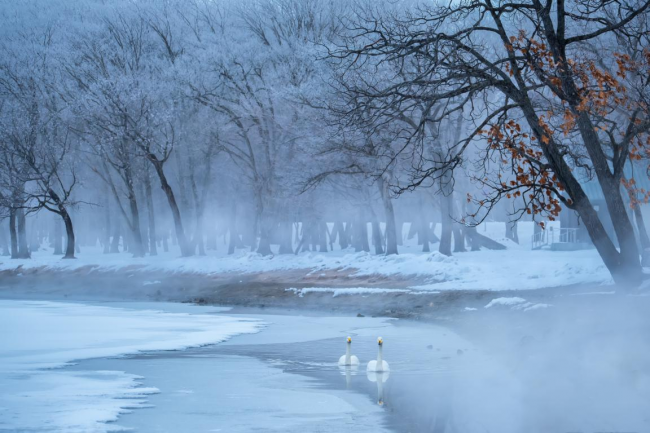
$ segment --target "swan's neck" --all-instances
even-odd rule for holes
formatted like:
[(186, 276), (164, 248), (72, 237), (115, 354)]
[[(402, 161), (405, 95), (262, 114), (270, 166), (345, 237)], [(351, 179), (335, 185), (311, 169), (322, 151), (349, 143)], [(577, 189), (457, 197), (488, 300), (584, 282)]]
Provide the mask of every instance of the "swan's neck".
[(381, 345), (380, 344), (378, 349), (377, 364), (377, 368), (381, 370), (383, 366), (383, 346)]
[(351, 364), (351, 345), (349, 342), (346, 347), (346, 351), (345, 360), (346, 364)]

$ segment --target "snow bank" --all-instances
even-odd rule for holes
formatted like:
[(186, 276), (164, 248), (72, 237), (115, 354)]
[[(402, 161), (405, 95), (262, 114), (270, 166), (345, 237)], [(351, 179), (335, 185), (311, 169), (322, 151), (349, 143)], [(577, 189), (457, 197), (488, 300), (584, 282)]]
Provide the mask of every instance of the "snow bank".
[[(293, 255), (262, 256), (255, 253), (240, 251), (233, 255), (226, 255), (224, 250), (208, 251), (208, 255), (185, 258), (178, 257), (178, 251), (161, 252), (156, 257), (132, 258), (129, 253), (103, 254), (100, 247), (84, 247), (77, 260), (63, 260), (48, 248), (33, 252), (33, 259), (15, 260), (0, 257), (0, 270), (42, 267), (54, 269), (73, 270), (83, 268), (104, 271), (143, 271), (208, 275), (230, 273), (260, 273), (290, 270), (300, 270), (311, 276), (341, 272), (352, 273), (358, 276), (418, 277), (428, 284), (417, 286), (417, 290), (485, 290), (536, 289), (574, 284), (607, 284), (613, 282), (596, 250), (567, 251), (531, 250), (528, 233), (521, 236), (521, 244), (499, 238), (499, 234), (504, 232), (504, 223), (486, 225), (487, 231), (479, 227), (479, 232), (490, 236), (507, 245), (508, 250), (498, 251), (485, 250), (474, 252), (455, 253), (451, 258), (437, 252), (423, 253), (416, 239), (404, 240), (404, 245), (399, 247), (400, 254), (388, 256), (371, 254), (366, 252), (355, 253), (348, 249), (324, 253), (310, 252)], [(532, 231), (532, 224), (521, 223), (520, 234)], [(158, 284), (158, 279), (143, 283), (147, 285)]]
[[(259, 321), (204, 314), (168, 313), (152, 310), (137, 310), (67, 303), (14, 301), (0, 301), (0, 385), (0, 431), (20, 431), (93, 432), (118, 431), (120, 427), (106, 422), (115, 421), (120, 414), (145, 405), (145, 396), (158, 391), (154, 388), (141, 388), (138, 376), (116, 371), (75, 372), (57, 369), (43, 370), (64, 366), (75, 360), (131, 354), (141, 351), (174, 350), (224, 341), (236, 335), (257, 332), (263, 324)], [(197, 312), (209, 311), (196, 308)]]
[(339, 288), (317, 287), (312, 288), (301, 288), (303, 289), (291, 288), (285, 289), (285, 291), (290, 291), (296, 293), (299, 297), (303, 297), (305, 294), (312, 293), (332, 293), (332, 297), (337, 297), (343, 295), (363, 295), (385, 293), (393, 293), (397, 292), (406, 293), (414, 293), (410, 290), (404, 289), (365, 288), (361, 287), (355, 288)]
[(484, 308), (490, 308), (496, 306), (503, 306), (510, 307), (510, 309), (516, 310), (529, 311), (539, 309), (547, 308), (551, 306), (550, 304), (540, 303), (536, 304), (519, 297), (502, 297), (491, 300)]

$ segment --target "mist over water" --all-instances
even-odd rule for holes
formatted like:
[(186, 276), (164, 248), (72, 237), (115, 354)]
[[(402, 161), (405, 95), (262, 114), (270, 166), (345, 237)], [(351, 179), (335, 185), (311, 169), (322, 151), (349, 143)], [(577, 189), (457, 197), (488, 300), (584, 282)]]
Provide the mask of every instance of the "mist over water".
[[(119, 369), (146, 376), (145, 385), (155, 384), (164, 392), (149, 399), (155, 408), (124, 416), (123, 425), (145, 430), (153, 418), (168, 418), (170, 423), (186, 422), (197, 427), (231, 425), (234, 431), (247, 431), (230, 418), (234, 412), (251, 415), (250, 426), (271, 422), (255, 414), (272, 411), (281, 421), (264, 425), (269, 430), (299, 431), (292, 411), (311, 410), (325, 431), (337, 431), (348, 410), (333, 400), (305, 410), (286, 393), (287, 388), (304, 391), (303, 404), (323, 393), (352, 403), (358, 413), (346, 422), (365, 431), (387, 429), (400, 432), (569, 431), (594, 432), (604, 431), (647, 432), (650, 421), (644, 409), (650, 396), (647, 333), (649, 324), (643, 312), (647, 307), (646, 299), (614, 298), (610, 295), (586, 295), (589, 300), (560, 299), (553, 312), (546, 310), (543, 314), (481, 313), (445, 327), (399, 320), (380, 328), (362, 320), (353, 328), (353, 353), (362, 360), (359, 368), (339, 368), (336, 363), (339, 354), (344, 352), (345, 337), (328, 338), (320, 326), (326, 323), (354, 323), (355, 319), (320, 316), (294, 316), (281, 311), (251, 309), (227, 313), (260, 319), (271, 324), (263, 333), (239, 337), (221, 345), (177, 353), (147, 355), (125, 360), (102, 360), (80, 363), (81, 370)], [(385, 341), (384, 356), (391, 364), (391, 372), (381, 386), (367, 377), (364, 363), (376, 357), (376, 334), (381, 333)], [(196, 418), (191, 414), (203, 407), (211, 416)], [(166, 374), (171, 370), (185, 371), (179, 376)], [(246, 388), (236, 385), (246, 377)], [(251, 397), (233, 399), (235, 394)]]

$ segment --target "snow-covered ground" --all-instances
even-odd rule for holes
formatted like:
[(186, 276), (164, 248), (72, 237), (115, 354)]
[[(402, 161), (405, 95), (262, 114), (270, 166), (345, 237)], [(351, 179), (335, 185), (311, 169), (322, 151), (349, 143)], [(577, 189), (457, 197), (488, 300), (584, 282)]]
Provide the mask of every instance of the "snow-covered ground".
[(503, 238), (504, 223), (488, 223), (479, 228), (479, 232), (506, 245), (508, 250), (458, 253), (449, 258), (436, 252), (437, 245), (432, 245), (432, 253), (422, 253), (416, 237), (410, 240), (404, 238), (404, 245), (399, 247), (400, 254), (395, 256), (376, 255), (364, 252), (356, 253), (350, 250), (323, 253), (309, 252), (293, 255), (262, 256), (242, 250), (231, 256), (225, 255), (226, 245), (220, 245), (218, 251), (208, 251), (208, 256), (181, 258), (175, 250), (155, 257), (133, 258), (128, 253), (112, 254), (101, 254), (101, 247), (85, 247), (76, 260), (63, 260), (47, 248), (33, 253), (33, 259), (15, 260), (0, 257), (0, 270), (13, 269), (22, 265), (24, 269), (44, 266), (55, 269), (68, 270), (90, 267), (105, 271), (126, 270), (160, 271), (171, 273), (215, 274), (232, 273), (273, 272), (288, 270), (304, 270), (311, 274), (340, 270), (345, 271), (354, 270), (355, 275), (408, 276), (417, 276), (429, 282), (413, 288), (420, 291), (459, 290), (526, 290), (574, 284), (611, 284), (611, 278), (596, 250), (567, 251), (531, 250), (530, 238), (533, 230), (532, 223), (521, 223), (519, 228), (521, 243), (517, 244)]
[(185, 307), (194, 314), (163, 312), (159, 310), (108, 307), (69, 303), (0, 300), (0, 410), (0, 431), (98, 432), (120, 430), (120, 426), (104, 423), (117, 420), (118, 415), (134, 408), (145, 407), (147, 395), (157, 392), (157, 388), (140, 386), (139, 376), (119, 371), (91, 371), (77, 372), (59, 368), (83, 359), (133, 354), (141, 351), (174, 350), (222, 342), (236, 335), (257, 332), (264, 325), (258, 320), (210, 314), (224, 309), (209, 307)]

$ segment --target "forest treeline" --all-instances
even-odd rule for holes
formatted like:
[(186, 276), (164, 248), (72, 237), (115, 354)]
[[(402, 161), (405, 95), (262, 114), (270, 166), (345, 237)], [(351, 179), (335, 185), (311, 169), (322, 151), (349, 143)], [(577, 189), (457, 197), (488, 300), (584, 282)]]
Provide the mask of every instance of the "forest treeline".
[[(73, 258), (79, 243), (103, 245), (106, 254), (126, 249), (136, 257), (156, 255), (159, 248), (177, 248), (182, 257), (206, 253), (223, 236), (230, 254), (243, 247), (264, 255), (350, 247), (382, 254), (398, 254), (404, 221), (426, 251), (434, 242), (441, 253), (502, 246), (479, 234), (475, 227), (487, 218), (505, 222), (504, 234), (517, 242), (516, 222), (522, 218), (543, 224), (559, 217), (561, 210), (576, 212), (616, 282), (637, 283), (641, 280), (641, 252), (650, 246), (640, 207), (650, 196), (636, 181), (647, 174), (645, 161), (650, 154), (648, 1), (557, 0), (426, 2), (411, 1), (275, 0), (212, 1), (208, 0), (27, 0), (0, 4), (0, 242), (11, 257), (26, 258), (46, 238), (64, 258)], [(585, 185), (593, 184), (602, 194), (614, 232), (607, 231)]]

